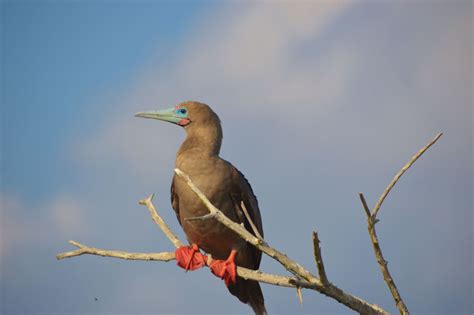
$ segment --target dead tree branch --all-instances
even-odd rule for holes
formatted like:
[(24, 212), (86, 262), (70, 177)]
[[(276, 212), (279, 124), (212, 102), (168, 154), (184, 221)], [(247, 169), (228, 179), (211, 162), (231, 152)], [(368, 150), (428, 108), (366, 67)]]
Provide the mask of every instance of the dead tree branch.
[(258, 238), (262, 240), (263, 240), (263, 238), (258, 230), (249, 214), (244, 202), (242, 200), (241, 202), (241, 207), (248, 222), (250, 223), (252, 230), (256, 236)]
[(324, 286), (327, 286), (329, 283), (325, 270), (321, 252), (321, 249), (319, 243), (320, 243), (318, 235), (316, 231), (313, 231), (312, 237), (313, 243), (313, 247), (315, 260), (317, 267), (320, 279)]
[(171, 230), (161, 217), (161, 216), (158, 215), (157, 211), (152, 202), (153, 198), (154, 198), (154, 194), (153, 194), (148, 197), (148, 198), (140, 200), (139, 203), (141, 205), (145, 205), (148, 209), (151, 216), (153, 220), (160, 228), (165, 235), (171, 242), (177, 249), (185, 244), (178, 239), (178, 238)]
[[(175, 252), (145, 253), (138, 253), (110, 250), (105, 250), (84, 245), (74, 241), (69, 241), (69, 243), (77, 247), (77, 250), (67, 252), (59, 254), (55, 257), (59, 260), (79, 256), (85, 254), (116, 258), (127, 260), (156, 261), (162, 261), (167, 262), (175, 259)], [(253, 280), (273, 285), (288, 287), (298, 287), (312, 288), (315, 286), (309, 282), (301, 281), (295, 278), (270, 274), (237, 266), (236, 271), (239, 276), (246, 279)]]
[(391, 293), (400, 314), (405, 315), (409, 314), (408, 308), (401, 297), (397, 287), (390, 273), (387, 265), (388, 263), (384, 258), (377, 236), (375, 226), (378, 221), (377, 216), (378, 213), (382, 204), (394, 186), (401, 177), (417, 160), (427, 150), (443, 135), (439, 133), (425, 146), (418, 151), (402, 168), (395, 176), (386, 188), (371, 211), (370, 210), (363, 194), (359, 192), (359, 195), (362, 205), (367, 217), (368, 227), (368, 231), (373, 247), (376, 260), (380, 267), (384, 279)]
[[(175, 169), (175, 173), (184, 180), (193, 191), (201, 200), (208, 209), (211, 214), (203, 216), (203, 219), (209, 219), (213, 218), (233, 231), (249, 243), (253, 245), (261, 251), (276, 260), (281, 264), (289, 271), (295, 275), (308, 281), (316, 279), (314, 275), (313, 275), (298, 263), (290, 259), (284, 254), (268, 245), (264, 240), (260, 239), (252, 234), (242, 226), (226, 217), (221, 211), (214, 206), (193, 182), (190, 177), (179, 169)], [(317, 279), (318, 283), (319, 279)]]
[(273, 259), (279, 262), (285, 269), (294, 274), (297, 278), (312, 284), (312, 288), (302, 285), (298, 286), (315, 290), (332, 298), (352, 309), (362, 314), (389, 314), (378, 306), (367, 302), (359, 298), (345, 292), (329, 282), (325, 284), (317, 277), (311, 273), (298, 263), (276, 249), (268, 245), (264, 240), (257, 237), (252, 234), (243, 227), (228, 218), (218, 209), (214, 206), (192, 181), (190, 177), (179, 169), (175, 169), (175, 173), (184, 180), (193, 191), (200, 199), (208, 209), (210, 213), (192, 220), (201, 219), (205, 220), (212, 219), (216, 220), (239, 235), (242, 238)]
[[(236, 271), (239, 276), (243, 278), (273, 285), (296, 288), (303, 288), (317, 291), (336, 300), (361, 314), (376, 315), (387, 315), (389, 313), (378, 306), (367, 302), (355, 296), (349, 294), (329, 283), (325, 284), (315, 276), (306, 271), (305, 275), (310, 274), (309, 280), (303, 278), (298, 274), (294, 277), (290, 277), (265, 273), (258, 270), (252, 270), (241, 267), (237, 267)], [(104, 250), (80, 244), (74, 241), (69, 242), (80, 249), (56, 255), (57, 259), (70, 258), (86, 254), (117, 258), (131, 260), (142, 260), (169, 261), (175, 259), (174, 252), (152, 253), (132, 253), (121, 251)], [(152, 202), (153, 194), (151, 196), (138, 202), (143, 205), (146, 205), (154, 221), (160, 228), (175, 247), (179, 247), (182, 243), (165, 223), (157, 212)], [(233, 222), (215, 208), (222, 217), (221, 219), (228, 224), (228, 221)], [(292, 260), (285, 256), (291, 267), (286, 266), (284, 267), (297, 269), (290, 265), (295, 263)], [(269, 247), (268, 252), (273, 253), (275, 250)], [(260, 239), (258, 242), (264, 242)]]
[[(260, 235), (254, 236), (242, 226), (229, 219), (207, 199), (205, 195), (196, 187), (189, 176), (178, 169), (175, 169), (176, 174), (183, 179), (209, 210), (209, 214), (200, 217), (190, 218), (186, 220), (205, 220), (214, 219), (229, 228), (245, 240), (276, 261), (295, 276), (292, 277), (270, 274), (255, 270), (248, 269), (238, 266), (236, 270), (238, 276), (243, 278), (273, 285), (296, 288), (301, 301), (301, 288), (313, 290), (332, 298), (360, 314), (375, 315), (388, 315), (389, 313), (380, 307), (345, 292), (329, 282), (325, 270), (317, 233), (313, 231), (313, 247), (319, 278), (307, 270), (301, 265), (276, 249), (270, 246)], [(438, 140), (441, 135), (440, 133), (436, 138), (416, 154), (401, 170), (383, 193), (371, 213), (364, 198), (360, 193), (361, 200), (368, 219), (369, 232), (376, 256), (383, 274), (401, 313), (408, 314), (406, 307), (399, 295), (393, 280), (388, 272), (387, 264), (383, 257), (375, 231), (376, 216), (384, 200), (397, 181), (410, 166), (432, 145)], [(59, 254), (56, 256), (58, 260), (86, 254), (130, 260), (163, 261), (170, 261), (175, 259), (175, 252), (145, 253), (137, 253), (99, 249), (81, 244), (74, 241), (68, 242), (79, 249)], [(138, 202), (147, 207), (154, 222), (158, 225), (165, 235), (176, 248), (185, 245), (171, 230), (158, 213), (152, 202), (154, 195), (151, 196)], [(398, 297), (393, 294), (393, 287)], [(407, 311), (402, 313), (402, 307)]]
[[(77, 250), (61, 253), (55, 256), (58, 260), (80, 256), (86, 254), (130, 260), (159, 261), (168, 261), (175, 260), (175, 252), (145, 253), (138, 253), (113, 250), (105, 250), (85, 245), (72, 240), (68, 243), (77, 247)], [(249, 280), (253, 280), (273, 285), (297, 288), (295, 287), (314, 288), (314, 284), (296, 278), (270, 274), (255, 270), (245, 268), (237, 266), (236, 271), (239, 276)], [(154, 194), (149, 197), (139, 201), (139, 204), (146, 205), (154, 221), (160, 228), (168, 239), (178, 248), (183, 244), (171, 230), (158, 213), (152, 201)]]
[(370, 215), (375, 219), (382, 204), (389, 193), (394, 186), (403, 174), (417, 161), (419, 157), (433, 145), (443, 134), (439, 132), (429, 143), (418, 151), (402, 168), (396, 175), (384, 191), (378, 200), (373, 209)]
[(170, 261), (175, 259), (175, 252), (149, 253), (138, 253), (121, 251), (113, 250), (105, 250), (93, 247), (90, 247), (71, 240), (69, 243), (79, 248), (76, 250), (59, 254), (55, 257), (59, 260), (67, 258), (70, 258), (86, 254), (99, 256), (106, 257), (110, 257), (123, 259), (128, 260), (160, 261)]

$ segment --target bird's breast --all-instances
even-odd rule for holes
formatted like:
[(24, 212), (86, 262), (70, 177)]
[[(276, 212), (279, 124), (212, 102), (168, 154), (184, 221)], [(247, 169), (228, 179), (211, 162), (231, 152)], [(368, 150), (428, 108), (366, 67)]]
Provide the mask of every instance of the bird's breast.
[[(187, 221), (188, 218), (198, 217), (208, 214), (209, 210), (199, 198), (181, 178), (175, 182), (175, 189), (179, 197), (179, 210), (180, 220), (184, 231), (189, 241), (198, 245), (215, 258), (224, 257), (242, 241), (231, 231), (223, 225), (213, 219), (193, 221)], [(231, 173), (227, 169), (226, 165), (218, 162), (214, 163), (204, 163), (201, 161), (195, 161), (193, 165), (181, 163), (176, 165), (182, 170), (189, 175), (193, 182), (213, 204), (232, 220), (236, 221), (237, 219), (233, 201), (231, 197), (232, 182)]]

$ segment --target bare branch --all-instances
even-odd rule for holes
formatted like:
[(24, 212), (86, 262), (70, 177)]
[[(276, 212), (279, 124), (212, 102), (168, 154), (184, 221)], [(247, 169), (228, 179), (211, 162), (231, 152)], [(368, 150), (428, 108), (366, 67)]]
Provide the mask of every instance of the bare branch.
[(289, 271), (295, 275), (308, 281), (319, 280), (302, 266), (298, 263), (288, 258), (286, 255), (271, 247), (264, 241), (253, 235), (242, 226), (226, 217), (221, 211), (214, 206), (193, 182), (187, 174), (176, 168), (175, 170), (176, 174), (184, 180), (197, 196), (198, 196), (208, 209), (210, 213), (215, 215), (214, 218), (227, 227), (232, 230), (249, 243), (253, 245), (261, 251), (279, 262)]
[[(264, 273), (258, 270), (249, 269), (237, 266), (236, 271), (238, 276), (247, 279), (274, 285), (296, 288), (298, 297), (302, 303), (301, 288), (311, 289), (334, 299), (361, 314), (369, 314), (386, 315), (390, 314), (378, 306), (367, 302), (343, 291), (328, 281), (323, 262), (318, 234), (313, 231), (313, 247), (319, 278), (312, 274), (301, 265), (276, 249), (268, 245), (263, 239), (251, 218), (243, 202), (241, 204), (244, 213), (255, 235), (246, 230), (245, 226), (232, 221), (213, 205), (192, 181), (189, 176), (178, 169), (175, 169), (176, 174), (183, 179), (209, 210), (209, 214), (198, 217), (185, 218), (189, 221), (202, 220), (213, 218), (233, 231), (243, 239), (278, 262), (296, 277), (289, 277)], [(386, 282), (401, 314), (409, 314), (405, 305), (387, 268), (387, 263), (383, 257), (375, 229), (376, 217), (383, 202), (393, 187), (406, 170), (411, 167), (420, 156), (442, 136), (441, 132), (429, 143), (415, 154), (411, 159), (396, 175), (379, 199), (371, 212), (362, 193), (359, 194), (368, 222), (368, 231), (373, 245), (376, 258)], [(79, 249), (72, 251), (61, 253), (56, 256), (58, 260), (75, 257), (86, 254), (130, 260), (165, 261), (175, 260), (175, 252), (147, 253), (139, 253), (111, 250), (105, 250), (87, 246), (74, 241), (68, 242)], [(152, 218), (175, 247), (178, 248), (184, 245), (172, 231), (159, 215), (152, 201), (154, 194), (147, 198), (140, 201), (141, 205), (146, 205)], [(209, 264), (212, 259), (208, 259)]]
[[(69, 241), (69, 243), (79, 248), (78, 250), (62, 253), (56, 256), (58, 260), (75, 257), (86, 254), (130, 260), (161, 261), (170, 261), (175, 259), (175, 252), (149, 253), (133, 253), (121, 251), (105, 250), (87, 246), (74, 241)], [(248, 269), (237, 265), (236, 270), (238, 276), (248, 280), (252, 280), (278, 286), (294, 288), (304, 288), (314, 290), (318, 290), (320, 284), (301, 280), (297, 278), (265, 273), (258, 270)], [(320, 292), (330, 297), (337, 296), (336, 300), (346, 305), (362, 314), (388, 315), (388, 313), (376, 305), (370, 304), (364, 301), (349, 295), (334, 287), (328, 287), (326, 292)], [(361, 306), (351, 307), (351, 302), (354, 298)]]
[(373, 247), (376, 259), (380, 267), (384, 280), (387, 284), (398, 309), (400, 310), (400, 314), (409, 314), (407, 307), (403, 301), (392, 277), (387, 266), (388, 262), (384, 259), (383, 255), (378, 239), (376, 232), (375, 225), (369, 216), (368, 221), (368, 231)]
[(236, 266), (237, 275), (240, 277), (248, 280), (252, 280), (260, 282), (278, 286), (294, 288), (298, 286), (310, 289), (314, 289), (314, 284), (309, 282), (297, 279), (298, 278), (284, 276), (265, 273), (258, 270), (254, 270), (245, 268), (244, 267)]
[(365, 210), (367, 218), (370, 219), (371, 217), (370, 209), (369, 208), (365, 199), (364, 195), (361, 193), (359, 193), (359, 195), (361, 202), (363, 206), (364, 211)]
[[(79, 249), (59, 254), (55, 257), (59, 260), (70, 258), (86, 254), (107, 257), (117, 258), (127, 260), (158, 261), (168, 261), (175, 260), (175, 252), (145, 253), (138, 253), (113, 250), (105, 250), (84, 245), (74, 241), (69, 241), (69, 243), (79, 248)], [(253, 280), (269, 284), (286, 287), (298, 287), (313, 288), (314, 284), (304, 281), (299, 280), (296, 278), (270, 274), (259, 271), (237, 266), (236, 269), (237, 274), (244, 279)]]
[[(242, 238), (257, 248), (261, 251), (277, 261), (285, 268), (292, 273), (303, 280), (298, 279), (298, 286), (315, 290), (332, 298), (361, 314), (389, 314), (378, 306), (367, 302), (357, 297), (346, 293), (342, 290), (330, 283), (324, 285), (321, 280), (311, 273), (298, 263), (279, 251), (271, 247), (264, 241), (256, 237), (240, 225), (227, 218), (220, 210), (215, 207), (192, 181), (188, 175), (178, 169), (175, 169), (176, 174), (183, 179), (200, 199), (208, 209), (215, 219), (236, 233)], [(312, 285), (306, 286), (307, 283)]]
[(360, 199), (367, 216), (368, 228), (368, 232), (373, 246), (374, 252), (377, 262), (379, 265), (385, 282), (386, 282), (399, 311), (401, 315), (409, 314), (408, 309), (404, 302), (388, 269), (387, 262), (384, 258), (378, 239), (376, 232), (375, 225), (378, 222), (377, 215), (383, 202), (402, 175), (415, 163), (419, 157), (433, 145), (442, 135), (442, 133), (438, 133), (429, 143), (418, 151), (402, 168), (395, 176), (386, 188), (375, 205), (372, 211), (370, 211), (364, 196), (361, 192), (359, 195)]
[(322, 257), (321, 250), (319, 244), (320, 243), (318, 235), (316, 231), (313, 231), (312, 237), (314, 254), (315, 259), (318, 271), (321, 281), (324, 286), (327, 286), (329, 283), (325, 270)]
[(215, 216), (215, 214), (210, 213), (202, 216), (201, 216), (185, 218), (186, 221), (202, 221), (212, 218), (216, 217)]
[[(355, 296), (348, 294), (329, 282), (325, 272), (317, 233), (313, 231), (313, 246), (315, 258), (320, 278), (316, 277), (302, 266), (279, 251), (271, 247), (258, 235), (253, 235), (242, 226), (232, 221), (228, 218), (207, 199), (186, 174), (176, 169), (177, 175), (184, 179), (189, 186), (209, 209), (209, 213), (200, 217), (187, 218), (186, 220), (206, 220), (212, 217), (232, 230), (245, 240), (278, 262), (297, 277), (290, 277), (265, 273), (237, 266), (237, 275), (242, 278), (280, 286), (296, 288), (298, 296), (301, 297), (301, 288), (313, 290), (332, 298), (361, 314), (390, 314), (377, 305), (369, 303)], [(142, 260), (169, 261), (175, 259), (175, 254), (171, 252), (153, 253), (135, 253), (120, 251), (104, 250), (83, 245), (73, 241), (69, 242), (79, 249), (59, 254), (56, 259), (64, 259), (87, 254), (131, 260)], [(398, 292), (394, 282), (387, 269), (387, 263), (383, 257), (375, 231), (375, 218), (377, 211), (370, 212), (364, 197), (360, 194), (361, 201), (368, 218), (368, 226), (375, 253), (385, 279), (400, 310), (406, 307), (400, 297), (394, 297)], [(149, 197), (140, 201), (141, 205), (146, 205), (152, 218), (176, 248), (184, 245), (164, 222), (157, 212), (152, 202), (153, 194)], [(404, 167), (405, 171), (413, 164), (419, 156), (441, 136), (439, 134), (428, 146), (419, 151), (415, 157)], [(384, 199), (400, 175), (398, 175), (386, 190)], [(249, 222), (253, 223), (244, 205), (242, 206)], [(259, 230), (253, 225), (254, 232)], [(408, 311), (400, 313), (408, 314)]]
[(379, 220), (375, 218), (371, 215), (370, 210), (365, 199), (364, 195), (361, 193), (359, 193), (359, 197), (363, 206), (364, 211), (365, 210), (367, 218), (372, 224), (375, 224), (380, 221)]
[[(289, 258), (277, 250), (270, 247), (262, 240), (257, 238), (249, 233), (240, 224), (235, 224), (232, 229), (243, 238), (250, 242), (255, 246), (263, 246), (263, 251), (268, 255), (279, 261), (288, 270), (295, 271), (296, 277), (288, 277), (264, 273), (258, 270), (253, 270), (244, 268), (238, 266), (236, 270), (238, 276), (242, 278), (285, 287), (302, 288), (313, 290), (332, 298), (361, 314), (373, 315), (386, 315), (390, 314), (375, 304), (371, 304), (357, 297), (347, 293), (330, 283), (324, 285), (322, 281), (307, 271), (300, 265)], [(117, 258), (131, 260), (144, 260), (169, 261), (175, 259), (175, 253), (171, 252), (155, 253), (135, 253), (120, 251), (104, 250), (84, 245), (70, 240), (70, 243), (79, 249), (63, 253), (57, 255), (57, 259), (61, 259), (70, 258), (86, 254)], [(158, 214), (152, 202), (153, 195), (145, 199), (140, 201), (140, 204), (146, 205), (154, 221), (162, 230), (171, 242), (177, 247), (183, 244), (170, 229)], [(208, 202), (211, 207), (210, 212), (220, 222), (228, 226), (229, 222), (234, 223), (224, 215), (220, 210), (216, 208), (204, 197), (203, 202)], [(242, 229), (250, 235), (240, 235), (240, 229)], [(239, 232), (236, 232), (236, 225)], [(200, 193), (198, 189), (194, 186), (196, 190)], [(307, 276), (307, 280), (302, 275)], [(192, 183), (188, 176), (190, 184)], [(299, 270), (302, 274), (297, 273)]]
[(402, 175), (410, 168), (423, 153), (427, 150), (444, 134), (438, 133), (429, 143), (418, 151), (402, 168), (396, 175), (384, 191), (375, 205), (371, 213), (372, 217), (375, 219), (382, 204), (386, 197)]
[(302, 291), (300, 286), (297, 286), (296, 289), (298, 300), (299, 298), (300, 305), (304, 304), (303, 303)]
[(262, 240), (263, 240), (263, 238), (258, 230), (249, 214), (245, 205), (243, 201), (241, 201), (241, 206), (245, 216), (246, 216), (246, 218), (250, 224), (253, 231), (256, 237)]
[(175, 259), (175, 252), (149, 253), (140, 253), (128, 252), (113, 250), (105, 250), (87, 246), (74, 241), (69, 241), (69, 243), (79, 248), (78, 250), (62, 253), (57, 255), (56, 258), (59, 260), (67, 258), (70, 258), (86, 254), (95, 255), (105, 257), (110, 257), (123, 259), (128, 260), (134, 260), (157, 261), (169, 261)]
[(184, 245), (178, 238), (171, 230), (161, 217), (158, 215), (157, 211), (152, 202), (153, 198), (154, 198), (154, 194), (153, 194), (148, 197), (148, 198), (140, 200), (138, 204), (145, 205), (148, 209), (150, 214), (154, 222), (158, 225), (165, 235), (171, 242), (176, 248), (178, 248)]

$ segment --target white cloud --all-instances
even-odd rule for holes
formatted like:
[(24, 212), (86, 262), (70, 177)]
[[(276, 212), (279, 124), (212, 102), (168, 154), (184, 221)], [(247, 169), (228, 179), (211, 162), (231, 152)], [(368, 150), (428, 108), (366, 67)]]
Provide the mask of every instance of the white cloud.
[[(274, 113), (277, 107), (279, 116), (285, 114), (283, 105), (290, 106), (289, 102), (296, 103), (310, 93), (315, 103), (321, 100), (330, 99), (333, 91), (341, 89), (344, 82), (340, 80), (331, 81), (332, 77), (328, 77), (328, 66), (341, 65), (331, 71), (342, 77), (347, 76), (351, 51), (345, 47), (330, 50), (315, 63), (313, 58), (310, 65), (298, 60), (298, 56), (301, 52), (301, 45), (306, 42), (317, 43), (320, 36), (328, 25), (349, 7), (350, 2), (346, 1), (312, 3), (308, 2), (271, 4), (256, 4), (240, 10), (231, 9), (227, 12), (221, 12), (215, 23), (193, 33), (191, 44), (184, 48), (176, 64), (176, 81), (180, 82), (184, 89), (199, 98), (215, 97), (217, 102), (226, 105), (226, 97), (238, 93), (240, 100), (238, 110), (249, 110), (259, 103), (262, 110)], [(216, 24), (223, 27), (216, 28)]]
[[(228, 8), (208, 17), (192, 32), (190, 41), (178, 49), (175, 60), (165, 65), (145, 71), (135, 86), (122, 100), (122, 104), (118, 106), (124, 111), (105, 122), (98, 135), (79, 144), (77, 154), (82, 161), (108, 161), (124, 162), (128, 169), (146, 179), (151, 169), (156, 174), (156, 165), (162, 165), (173, 158), (174, 152), (170, 154), (170, 148), (179, 146), (175, 137), (167, 137), (171, 127), (132, 118), (133, 111), (171, 106), (180, 101), (192, 99), (208, 102), (222, 115), (245, 116), (259, 108), (255, 115), (263, 119), (276, 119), (283, 123), (283, 118), (305, 117), (302, 113), (310, 107), (312, 112), (326, 110), (334, 105), (344, 90), (353, 68), (354, 58), (352, 48), (341, 44), (325, 48), (324, 53), (318, 60), (311, 58), (310, 64), (299, 61), (300, 46), (308, 42), (314, 45), (328, 26), (351, 6), (349, 1), (313, 2), (268, 4), (262, 3)], [(166, 152), (159, 147), (167, 148)]]
[[(182, 71), (189, 75), (199, 77), (211, 70), (216, 71), (228, 79), (239, 80), (256, 77), (262, 77), (289, 68), (288, 59), (293, 51), (292, 45), (306, 39), (316, 40), (328, 24), (349, 6), (349, 1), (335, 1), (312, 3), (308, 2), (271, 4), (261, 3), (246, 7), (241, 10), (230, 9), (225, 13), (220, 12), (216, 23), (197, 31), (193, 37), (194, 39), (187, 48), (179, 61)], [(223, 26), (216, 29), (215, 24)]]
[[(383, 6), (377, 6), (369, 15), (384, 14), (394, 21), (357, 22), (357, 30), (340, 17), (348, 17), (349, 3), (323, 5), (306, 3), (300, 6), (259, 4), (233, 8), (208, 17), (192, 33), (192, 39), (177, 50), (176, 59), (146, 70), (116, 106), (116, 114), (106, 118), (100, 129), (91, 139), (80, 139), (75, 151), (82, 162), (127, 171), (137, 176), (135, 184), (156, 185), (157, 181), (166, 182), (171, 174), (174, 155), (179, 144), (178, 135), (184, 136), (183, 131), (169, 124), (138, 119), (131, 116), (138, 110), (168, 107), (186, 99), (194, 99), (208, 103), (224, 118), (224, 133), (249, 118), (253, 118), (253, 127), (233, 135), (234, 143), (224, 140), (224, 149), (236, 144), (235, 140), (245, 136), (246, 143), (233, 153), (231, 160), (239, 167), (250, 149), (265, 156), (261, 148), (265, 147), (280, 160), (265, 160), (267, 169), (291, 169), (294, 162), (324, 161), (326, 168), (356, 173), (368, 167), (373, 174), (390, 173), (439, 131), (447, 133), (442, 140), (443, 145), (436, 154), (437, 162), (464, 164), (470, 154), (462, 154), (464, 160), (459, 160), (459, 152), (467, 153), (466, 136), (472, 133), (467, 104), (450, 104), (450, 96), (442, 98), (446, 91), (457, 90), (450, 95), (471, 96), (468, 88), (462, 87), (469, 79), (470, 70), (465, 67), (469, 59), (469, 51), (464, 51), (470, 20), (452, 13), (448, 17), (440, 7), (427, 15), (420, 9), (387, 14)], [(402, 39), (407, 46), (383, 38), (388, 35)], [(440, 15), (452, 23), (445, 23), (448, 27), (438, 25)], [(267, 133), (258, 122), (272, 122)], [(415, 31), (406, 33), (407, 29), (427, 32), (421, 40)], [(400, 30), (399, 20), (402, 16), (408, 26)], [(335, 31), (331, 26), (336, 24), (346, 31)], [(313, 16), (320, 16), (317, 23)]]

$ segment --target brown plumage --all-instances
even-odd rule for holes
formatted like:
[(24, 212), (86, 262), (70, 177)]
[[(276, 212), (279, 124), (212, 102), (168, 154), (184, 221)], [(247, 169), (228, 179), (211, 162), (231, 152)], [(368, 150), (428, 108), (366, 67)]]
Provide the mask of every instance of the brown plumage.
[[(257, 201), (250, 185), (243, 175), (230, 163), (219, 157), (219, 153), (222, 140), (222, 131), (219, 118), (208, 105), (196, 102), (190, 101), (179, 104), (174, 109), (178, 115), (172, 119), (163, 119), (183, 126), (186, 131), (187, 136), (176, 155), (176, 167), (187, 173), (209, 200), (229, 218), (238, 223), (243, 223), (249, 232), (254, 233), (241, 208), (241, 202), (243, 202), (252, 220), (263, 237), (262, 221)], [(172, 182), (171, 191), (171, 201), (179, 222), (191, 244), (196, 244), (215, 259), (225, 260), (232, 250), (237, 250), (236, 265), (252, 269), (258, 269), (261, 261), (261, 252), (214, 219), (202, 221), (187, 221), (186, 218), (201, 216), (207, 214), (208, 210), (183, 180), (175, 175)], [(228, 290), (242, 302), (250, 305), (256, 314), (266, 314), (263, 295), (259, 283), (237, 277), (236, 283), (229, 285)], [(137, 114), (137, 116), (149, 118), (156, 118), (143, 115)], [(186, 110), (185, 115), (178, 111)]]

